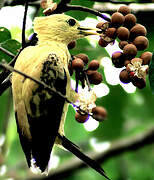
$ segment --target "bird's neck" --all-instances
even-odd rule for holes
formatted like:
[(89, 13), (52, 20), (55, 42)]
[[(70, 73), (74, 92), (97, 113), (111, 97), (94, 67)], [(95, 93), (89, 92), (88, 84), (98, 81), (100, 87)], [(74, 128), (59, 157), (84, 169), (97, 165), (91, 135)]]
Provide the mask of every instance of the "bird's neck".
[(42, 47), (45, 46), (52, 50), (53, 51), (58, 55), (60, 56), (62, 61), (65, 61), (63, 62), (64, 66), (68, 67), (68, 66), (70, 59), (70, 54), (69, 52), (66, 44), (61, 42), (53, 41), (49, 41), (49, 40), (47, 41), (38, 41), (38, 46)]

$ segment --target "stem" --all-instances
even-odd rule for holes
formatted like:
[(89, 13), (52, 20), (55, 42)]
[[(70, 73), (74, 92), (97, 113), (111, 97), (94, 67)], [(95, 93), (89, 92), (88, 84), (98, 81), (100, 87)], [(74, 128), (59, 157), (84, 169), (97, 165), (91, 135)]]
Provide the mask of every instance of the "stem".
[[(6, 78), (7, 78), (10, 73), (11, 72), (6, 69), (4, 70), (0, 73), (0, 88), (2, 83)], [(13, 66), (14, 66), (15, 62), (19, 55), (22, 49), (21, 49), (15, 57), (14, 55), (14, 57), (8, 64), (8, 65)]]
[(100, 17), (109, 22), (111, 21), (110, 18), (109, 18), (105, 15), (96, 10), (89, 8), (81, 6), (71, 5), (67, 5), (66, 7), (66, 11), (73, 10), (77, 10), (91, 13), (92, 14)]
[[(84, 154), (86, 154), (94, 159), (100, 163), (103, 163), (108, 160), (118, 155), (120, 155), (125, 152), (135, 151), (136, 150), (144, 147), (150, 144), (153, 144), (154, 134), (154, 127), (152, 127), (152, 128), (144, 132), (143, 132), (131, 137), (127, 137), (119, 140), (116, 140), (110, 143), (110, 147), (107, 149), (99, 153), (93, 152), (91, 151)], [(48, 180), (53, 179), (51, 180), (64, 179), (68, 179), (70, 175), (71, 175), (81, 169), (86, 167), (86, 165), (81, 161), (76, 158), (73, 158), (62, 164), (56, 169), (51, 171), (51, 175), (50, 173), (48, 177), (42, 177), (38, 176), (34, 178), (29, 178), (26, 180)]]
[(86, 114), (94, 118), (95, 120), (95, 116), (93, 116), (93, 114), (88, 113), (84, 110), (82, 109), (78, 106), (70, 101), (68, 98), (57, 91), (53, 89), (49, 86), (43, 82), (36, 79), (20, 71), (19, 71), (16, 69), (7, 64), (3, 63), (0, 63), (0, 67), (1, 67), (7, 70), (8, 71), (15, 72), (23, 76), (24, 78), (25, 76), (25, 80), (27, 78), (42, 86), (46, 89), (52, 92), (53, 93), (54, 93), (65, 99), (68, 103), (72, 104), (73, 106), (77, 108), (82, 112), (85, 114)]
[(25, 34), (26, 24), (26, 20), (28, 9), (28, 0), (26, 0), (25, 5), (25, 10), (23, 20), (22, 34), (22, 47), (23, 49), (26, 45)]
[(0, 45), (0, 50), (4, 52), (6, 54), (12, 58), (14, 58), (15, 55), (6, 49), (4, 48)]

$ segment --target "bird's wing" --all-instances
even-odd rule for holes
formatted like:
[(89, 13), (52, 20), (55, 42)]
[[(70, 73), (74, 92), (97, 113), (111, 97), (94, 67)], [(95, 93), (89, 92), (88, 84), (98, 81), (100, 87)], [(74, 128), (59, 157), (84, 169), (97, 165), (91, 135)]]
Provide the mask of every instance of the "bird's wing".
[[(18, 130), (21, 143), (23, 150), (25, 153), (28, 163), (33, 159), (33, 163), (37, 168), (38, 166), (43, 173), (46, 170), (50, 156), (51, 151), (55, 141), (58, 131), (60, 125), (61, 117), (63, 113), (63, 107), (65, 103), (65, 99), (60, 96), (49, 91), (43, 87), (28, 79), (24, 80), (23, 78), (19, 85), (20, 87), (22, 82), (22, 87), (18, 88), (20, 89), (22, 94), (21, 97), (17, 98), (16, 97), (13, 99), (18, 99), (19, 103), (18, 101), (15, 106), (17, 113), (17, 118)], [(59, 64), (60, 60), (58, 56), (54, 53), (48, 53), (43, 57), (44, 58), (37, 56), (37, 62), (32, 60), (26, 68), (28, 70), (21, 69), (29, 75), (37, 79), (42, 81), (48, 85), (55, 90), (65, 95), (66, 95), (67, 76), (65, 70), (63, 66)], [(19, 82), (16, 77), (16, 81), (13, 80), (14, 84), (13, 87), (17, 86)], [(29, 125), (28, 130), (23, 129), (23, 124), (28, 124)], [(27, 136), (26, 131), (30, 132), (31, 137), (28, 145), (29, 137)], [(20, 70), (20, 66), (17, 67), (17, 69)], [(18, 111), (20, 111), (25, 111), (21, 113)], [(18, 106), (22, 109), (19, 110)], [(17, 94), (13, 96), (18, 96)], [(24, 117), (23, 119), (22, 114)]]

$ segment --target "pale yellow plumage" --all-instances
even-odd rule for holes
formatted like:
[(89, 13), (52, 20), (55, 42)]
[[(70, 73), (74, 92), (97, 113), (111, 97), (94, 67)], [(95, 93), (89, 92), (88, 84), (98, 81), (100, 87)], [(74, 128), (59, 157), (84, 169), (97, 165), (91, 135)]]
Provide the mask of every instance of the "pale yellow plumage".
[[(28, 165), (31, 166), (31, 158), (34, 158), (35, 162), (35, 166), (40, 167), (41, 171), (45, 171), (47, 165), (50, 157), (50, 153), (52, 149), (53, 143), (61, 143), (56, 137), (58, 132), (62, 135), (64, 134), (63, 128), (65, 117), (67, 112), (68, 104), (63, 98), (55, 96), (54, 94), (43, 89), (36, 83), (29, 79), (26, 79), (22, 76), (16, 73), (13, 73), (12, 78), (12, 85), (14, 105), (19, 135), (21, 144), (27, 159)], [(49, 79), (49, 84), (53, 89), (57, 90), (56, 86), (61, 84), (56, 84), (56, 82), (60, 82), (62, 85), (62, 89), (59, 89), (61, 94), (64, 87), (64, 94), (70, 102), (74, 102), (78, 99), (78, 94), (71, 89), (70, 79), (70, 75), (68, 70), (68, 66), (70, 59), (70, 54), (67, 48), (68, 43), (72, 41), (90, 34), (98, 34), (96, 33), (88, 32), (89, 29), (81, 28), (79, 24), (76, 20), (69, 16), (60, 14), (58, 15), (53, 15), (46, 17), (41, 17), (35, 18), (34, 23), (34, 30), (37, 34), (39, 40), (38, 45), (25, 48), (21, 53), (18, 58), (15, 64), (15, 69), (16, 69), (40, 81), (44, 80), (44, 84)], [(62, 105), (60, 101), (64, 101), (63, 108), (58, 112)], [(55, 97), (60, 100), (55, 101)], [(54, 98), (54, 104), (51, 102)], [(49, 63), (48, 67), (45, 63)], [(49, 102), (49, 106), (45, 105)], [(52, 106), (50, 111), (50, 103)], [(58, 114), (54, 114), (56, 110)], [(44, 69), (49, 67), (49, 70)], [(62, 115), (59, 117), (59, 112)], [(55, 61), (56, 65), (53, 65)], [(53, 114), (54, 118), (51, 118)], [(67, 82), (65, 87), (65, 82)], [(53, 78), (53, 81), (50, 79)]]

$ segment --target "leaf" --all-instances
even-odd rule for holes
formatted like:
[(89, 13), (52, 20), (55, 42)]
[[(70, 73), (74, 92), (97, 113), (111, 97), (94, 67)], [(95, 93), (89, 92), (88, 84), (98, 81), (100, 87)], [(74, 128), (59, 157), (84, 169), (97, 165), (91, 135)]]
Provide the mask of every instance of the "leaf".
[[(66, 14), (71, 16), (75, 18), (80, 21), (80, 20), (84, 20), (87, 16), (92, 15), (90, 13), (79, 11), (70, 11), (66, 13)], [(90, 8), (92, 8), (94, 4), (94, 2), (90, 2), (86, 0), (82, 1), (79, 1), (73, 0), (71, 1), (71, 5), (75, 5), (84, 6)]]
[(154, 56), (152, 56), (152, 60), (149, 67), (149, 79), (150, 85), (152, 92), (153, 95), (154, 93)]
[[(8, 40), (0, 44), (1, 47), (7, 50), (13, 54), (16, 55), (21, 47), (21, 45), (18, 41), (11, 39)], [(5, 61), (9, 62), (12, 58), (1, 50), (0, 51), (0, 61), (4, 59)]]
[(0, 27), (0, 43), (1, 43), (9, 39), (11, 39), (11, 34), (9, 30), (4, 27)]

